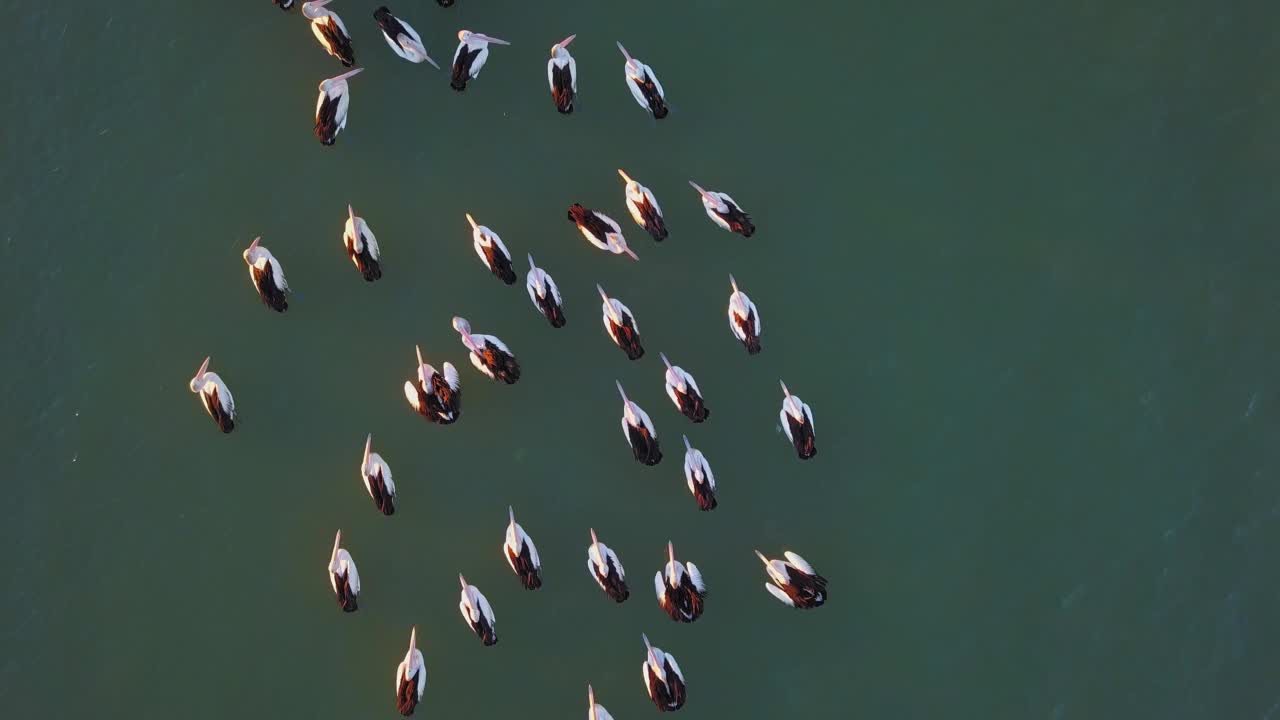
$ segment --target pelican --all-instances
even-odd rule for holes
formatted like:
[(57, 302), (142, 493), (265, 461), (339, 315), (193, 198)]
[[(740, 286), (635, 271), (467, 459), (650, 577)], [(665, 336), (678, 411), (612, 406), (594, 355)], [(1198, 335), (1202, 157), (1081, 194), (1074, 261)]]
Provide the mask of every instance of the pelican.
[(530, 253), (528, 259), (530, 267), (527, 275), (526, 286), (530, 299), (538, 310), (550, 323), (553, 328), (560, 328), (564, 326), (566, 321), (564, 314), (562, 302), (558, 288), (552, 277), (542, 269), (536, 266)]
[(732, 291), (729, 301), (728, 312), (729, 325), (732, 333), (744, 346), (750, 355), (758, 354), (761, 350), (761, 320), (756, 306), (746, 294), (739, 289), (733, 276), (730, 276)]
[(313, 0), (302, 4), (302, 15), (311, 21), (312, 31), (320, 44), (331, 55), (339, 59), (345, 67), (351, 67), (354, 63), (354, 54), (349, 33), (340, 17), (333, 12), (323, 8), (333, 0)]
[(512, 267), (511, 255), (499, 236), (486, 226), (477, 224), (470, 214), (466, 213), (466, 218), (472, 229), (473, 241), (473, 246), (477, 255), (493, 275), (509, 286), (514, 284), (517, 277)]
[(626, 82), (637, 103), (652, 114), (655, 119), (664, 119), (669, 112), (665, 99), (665, 93), (652, 68), (631, 56), (619, 41), (617, 45), (626, 60), (624, 70)]
[(207, 412), (223, 433), (231, 433), (235, 426), (235, 411), (233, 398), (228, 388), (218, 374), (207, 370), (211, 357), (206, 357), (196, 374), (189, 383), (190, 390), (199, 395)]
[(409, 648), (403, 659), (399, 664), (396, 671), (396, 687), (397, 709), (402, 716), (411, 716), (414, 712), (424, 693), (427, 673), (423, 656), (416, 646), (416, 626), (411, 631)]
[(655, 429), (647, 413), (635, 403), (629, 400), (620, 383), (615, 381), (624, 403), (624, 410), (621, 422), (622, 429), (636, 460), (647, 466), (653, 466), (661, 461), (662, 455)]
[(489, 603), (483, 594), (473, 585), (469, 585), (463, 575), (459, 574), (459, 579), (462, 589), (459, 607), (464, 619), (486, 647), (496, 644), (498, 640), (495, 629), (496, 619)]
[(660, 352), (660, 357), (666, 367), (664, 381), (666, 392), (681, 413), (695, 423), (700, 423), (706, 420), (710, 414), (695, 379), (689, 373), (679, 366), (673, 366), (664, 354)]
[(650, 190), (633, 179), (623, 169), (618, 169), (619, 174), (625, 182), (625, 201), (628, 209), (635, 223), (645, 229), (655, 241), (662, 241), (668, 237), (668, 233), (660, 206)]
[(509, 524), (505, 533), (503, 549), (507, 561), (520, 580), (523, 587), (528, 590), (535, 590), (540, 588), (542, 584), (540, 573), (540, 560), (535, 546), (531, 538), (515, 520), (513, 509), (509, 506)]
[(597, 283), (597, 288), (602, 300), (602, 320), (607, 333), (616, 345), (624, 351), (630, 360), (636, 360), (644, 356), (644, 352), (639, 333), (638, 326), (632, 313), (623, 303), (607, 295), (601, 286)]
[(589, 209), (575, 202), (568, 210), (568, 219), (575, 224), (585, 239), (598, 248), (616, 254), (625, 254), (633, 260), (638, 260), (638, 256), (629, 248), (617, 222), (600, 212)]
[(356, 566), (350, 554), (345, 548), (341, 548), (341, 530), (337, 530), (328, 567), (328, 573), (331, 586), (335, 593), (338, 604), (344, 612), (355, 612), (358, 608), (357, 602), (360, 591), (360, 581)]
[(315, 135), (323, 145), (330, 146), (334, 144), (339, 133), (346, 127), (350, 102), (350, 95), (347, 80), (361, 72), (363, 68), (358, 68), (320, 82), (315, 114)]
[(713, 222), (728, 231), (738, 233), (747, 238), (751, 237), (755, 231), (755, 227), (751, 219), (730, 196), (723, 192), (707, 191), (690, 179), (689, 184), (700, 193), (705, 212)]
[(355, 215), (352, 206), (348, 204), (348, 219), (344, 225), (343, 241), (349, 257), (368, 283), (382, 278), (380, 263), (380, 250), (374, 235), (364, 219)]
[(647, 635), (642, 635), (648, 653), (642, 668), (646, 689), (649, 696), (660, 712), (679, 710), (684, 705), (686, 698), (686, 688), (684, 678), (674, 656), (650, 644)]
[(521, 371), (518, 361), (505, 344), (495, 336), (482, 334), (472, 334), (468, 320), (455, 316), (452, 320), (452, 327), (460, 334), (463, 344), (470, 352), (470, 360), (475, 368), (492, 379), (501, 381), (507, 384), (513, 384), (519, 380)]
[(248, 266), (251, 279), (263, 303), (275, 311), (283, 313), (288, 309), (287, 295), (289, 287), (279, 262), (268, 249), (259, 245), (261, 237), (256, 237), (241, 255)]
[(612, 716), (602, 705), (596, 704), (592, 687), (588, 685), (589, 703), (589, 713), (588, 720), (613, 720)]
[(788, 390), (784, 382), (779, 381), (785, 397), (780, 415), (780, 420), (785, 433), (794, 446), (800, 459), (808, 459), (814, 456), (817, 452), (815, 444), (815, 425), (810, 407), (797, 396), (793, 396)]
[(273, 4), (282, 10), (287, 11), (292, 8), (295, 0), (272, 0)]
[(553, 46), (550, 51), (551, 57), (547, 64), (547, 75), (549, 84), (557, 110), (563, 114), (569, 114), (573, 112), (577, 86), (576, 62), (567, 49), (568, 45), (577, 37), (573, 34)]
[(625, 581), (625, 573), (622, 565), (614, 550), (599, 541), (595, 531), (591, 528), (590, 533), (592, 542), (588, 547), (587, 554), (588, 558), (587, 567), (592, 576), (604, 592), (617, 603), (621, 603), (629, 598), (629, 590)]
[(827, 598), (827, 579), (815, 572), (811, 565), (798, 555), (788, 551), (784, 552), (785, 561), (775, 559), (771, 560), (758, 550), (754, 552), (764, 564), (770, 581), (765, 584), (766, 589), (778, 600), (791, 607), (799, 609), (810, 609), (822, 606)]
[(482, 34), (460, 29), (457, 36), (460, 42), (455, 52), (452, 65), (451, 86), (455, 90), (460, 92), (465, 91), (468, 80), (476, 78), (487, 60), (489, 53), (488, 44), (510, 45), (509, 42)]
[(367, 436), (360, 472), (362, 480), (375, 505), (385, 516), (394, 515), (396, 491), (389, 466), (378, 453), (371, 452), (371, 434)]
[(654, 587), (660, 607), (676, 622), (690, 623), (696, 621), (703, 613), (706, 594), (706, 587), (698, 568), (691, 562), (682, 565), (676, 560), (672, 543), (668, 542), (668, 562), (662, 571), (655, 574)]
[(717, 508), (716, 487), (714, 476), (708, 462), (702, 452), (692, 446), (687, 436), (683, 436), (686, 452), (684, 462), (684, 471), (689, 489), (698, 503), (700, 510), (709, 511)]
[(461, 401), (460, 377), (456, 369), (448, 360), (443, 365), (443, 373), (437, 372), (435, 368), (423, 361), (420, 347), (414, 345), (418, 363), (415, 380), (404, 382), (404, 394), (411, 407), (429, 421), (441, 424), (451, 424), (459, 418)]
[(391, 48), (398, 56), (412, 63), (418, 64), (425, 61), (437, 69), (441, 68), (427, 53), (422, 43), (420, 36), (412, 26), (394, 16), (386, 6), (381, 6), (374, 11), (374, 17), (380, 28), (384, 37)]

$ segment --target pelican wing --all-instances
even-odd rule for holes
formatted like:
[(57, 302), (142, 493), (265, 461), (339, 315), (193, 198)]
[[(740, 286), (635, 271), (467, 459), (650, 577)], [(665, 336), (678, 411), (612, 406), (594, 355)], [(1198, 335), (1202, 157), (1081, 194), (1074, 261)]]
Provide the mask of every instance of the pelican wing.
[(509, 355), (513, 355), (507, 346), (496, 336), (480, 334), (482, 335), (473, 335), (473, 337), (479, 340), (483, 343), (487, 343)]
[(695, 563), (690, 562), (686, 563), (688, 574), (695, 588), (701, 593), (706, 591), (706, 587), (701, 574)]
[(353, 591), (357, 596), (360, 592), (360, 581), (358, 572), (354, 561), (346, 549), (339, 550), (340, 563), (345, 569), (348, 575), (348, 583)]
[(813, 415), (809, 406), (806, 403), (800, 402), (804, 413), (808, 420), (811, 429), (816, 435), (816, 424), (814, 421)]
[(657, 572), (654, 577), (654, 587), (656, 596), (660, 604), (665, 600), (666, 586), (663, 579), (664, 573), (662, 572)]
[(420, 407), (417, 387), (411, 381), (405, 381), (403, 388), (405, 397), (412, 408), (416, 411), (421, 411), (421, 407)]
[[(633, 97), (638, 104), (647, 111), (649, 110), (649, 104), (641, 88), (644, 80), (644, 73), (647, 69), (647, 66), (637, 60), (633, 60), (624, 67), (624, 77)], [(634, 63), (637, 68), (639, 74), (633, 74), (631, 64)]]
[(602, 544), (607, 560), (612, 561), (614, 567), (618, 575), (619, 579), (625, 579), (625, 573), (622, 565), (616, 553), (610, 548)]
[(363, 218), (359, 218), (358, 223), (363, 239), (364, 243), (374, 260), (380, 260), (380, 250), (377, 241), (368, 224)]
[(483, 43), (478, 54), (473, 61), (470, 68), (470, 78), (475, 78), (479, 76), (480, 71), (486, 62), (489, 54), (488, 43)]
[(792, 566), (804, 573), (811, 576), (817, 575), (812, 566), (799, 555), (789, 551), (785, 551), (784, 555)]
[(531, 538), (520, 526), (519, 531), (522, 541), (528, 549), (531, 561), (535, 569), (539, 569), (541, 565), (539, 556), (536, 547)]
[(794, 442), (788, 419), (787, 405), (785, 399), (784, 401), (783, 407), (779, 414), (780, 423), (785, 434), (789, 441)]
[(476, 369), (491, 379), (496, 379), (495, 374), (487, 367), (478, 354), (470, 351), (469, 356), (471, 362)]
[(650, 436), (655, 439), (658, 437), (656, 430), (647, 413), (641, 408), (633, 403), (632, 404), (639, 419), (646, 429), (647, 429)]
[(670, 666), (670, 670), (673, 671), (683, 684), (684, 680), (684, 676), (678, 665), (674, 656), (669, 653), (658, 651), (664, 658), (666, 663)]
[(457, 391), (460, 386), (460, 378), (458, 372), (451, 362), (446, 361), (443, 365), (443, 376), (446, 383), (452, 390)]
[(210, 372), (206, 374), (206, 380), (205, 392), (208, 393), (208, 385), (212, 384), (216, 390), (218, 399), (225, 413), (233, 418), (235, 416), (233, 396), (221, 378), (216, 373)]
[[(548, 62), (546, 67), (548, 84), (550, 89), (553, 94), (555, 93), (554, 72), (556, 65), (556, 58), (552, 57)], [(575, 79), (575, 85), (576, 83), (576, 77)]]
[(487, 598), (476, 589), (473, 588), (475, 597), (477, 601), (480, 612), (487, 620), (491, 626), (496, 626), (496, 618)]
[(789, 607), (795, 607), (794, 601), (787, 595), (787, 593), (775, 585), (770, 583), (765, 583), (765, 586), (768, 592), (777, 599)]
[(640, 186), (645, 198), (657, 215), (662, 216), (662, 211), (660, 205), (651, 191), (646, 187)]

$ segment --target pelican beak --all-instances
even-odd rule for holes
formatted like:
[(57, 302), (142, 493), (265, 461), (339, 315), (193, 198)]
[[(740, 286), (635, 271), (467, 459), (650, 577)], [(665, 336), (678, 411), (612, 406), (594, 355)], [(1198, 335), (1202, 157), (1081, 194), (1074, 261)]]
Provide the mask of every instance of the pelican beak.
[(704, 199), (707, 197), (708, 193), (696, 183), (691, 180), (690, 179), (689, 183)]
[(660, 352), (659, 354), (662, 361), (669, 370), (672, 366), (668, 359), (664, 353)]
[(260, 242), (260, 236), (254, 238), (254, 239), (249, 246), (247, 250), (252, 250), (258, 247)]
[(642, 639), (646, 647), (647, 651), (651, 651), (652, 650), (650, 642), (648, 639), (646, 634), (642, 633)]
[(336, 559), (337, 552), (340, 548), (341, 536), (341, 530), (339, 529), (336, 534), (331, 554), (331, 558), (330, 563), (332, 564)]
[(509, 506), (508, 510), (509, 514), (509, 522), (511, 526), (514, 526), (515, 524), (514, 514), (512, 506)]
[(558, 43), (557, 46), (562, 48), (566, 47), (576, 38), (576, 34), (572, 34), (566, 38)]
[(486, 42), (501, 45), (510, 45), (510, 42), (486, 35), (482, 34), (474, 34), (474, 36)]
[(593, 689), (591, 685), (588, 686), (589, 702), (590, 720), (596, 720), (596, 716), (594, 696)]
[(668, 553), (669, 561), (674, 564), (675, 562), (675, 556), (674, 554), (673, 543), (669, 541), (668, 544)]
[(629, 402), (620, 381), (615, 380), (615, 383), (620, 394), (624, 402), (624, 404)]
[(460, 572), (459, 577), (458, 575), (462, 590), (464, 591), (468, 589), (469, 585), (465, 579), (465, 578)]
[(731, 273), (729, 277), (734, 294), (740, 291), (739, 290), (734, 277)]
[(616, 170), (622, 178), (623, 178), (625, 182), (629, 184), (633, 181), (625, 171), (621, 169)]
[(466, 213), (466, 218), (471, 227), (473, 231), (477, 228), (477, 224), (469, 213)]
[(206, 357), (202, 363), (194, 378), (192, 379), (197, 379), (203, 376), (207, 370), (211, 360), (211, 357)]
[(784, 382), (780, 380), (780, 385), (782, 390), (787, 398), (792, 397), (787, 387)]
[(683, 440), (687, 451), (693, 449), (690, 442), (686, 435), (682, 435)]
[(637, 255), (630, 248), (624, 247), (622, 251), (634, 261), (638, 261), (639, 259)]
[(416, 648), (416, 625), (411, 630), (411, 636), (409, 646), (409, 654), (411, 657)]
[(624, 56), (629, 63), (633, 59), (620, 41), (616, 42), (618, 48)]
[(331, 0), (312, 0), (311, 4), (316, 7), (323, 7), (333, 1)]
[(371, 433), (367, 437), (364, 450), (362, 465), (362, 469), (367, 468), (371, 450)]
[(425, 364), (423, 360), (419, 346), (415, 345), (416, 358), (418, 362), (419, 368)]
[(352, 205), (348, 204), (348, 212), (349, 218), (353, 224), (354, 228), (356, 218), (354, 212)]
[(674, 587), (676, 579), (675, 567), (676, 563), (673, 546), (669, 540), (668, 545), (668, 551), (669, 561), (668, 570), (669, 580)]
[(363, 68), (355, 68), (347, 72), (341, 74), (329, 79), (336, 81), (344, 81), (355, 76), (363, 71)]
[[(591, 527), (590, 533), (592, 540), (592, 545), (596, 550), (598, 556), (600, 556), (599, 543), (597, 535), (595, 530)], [(603, 558), (601, 555), (601, 561)]]
[(527, 256), (530, 268), (530, 272), (536, 269), (536, 265), (532, 256), (530, 252)]
[(597, 289), (603, 302), (607, 304), (609, 301), (609, 297), (603, 289), (601, 285), (597, 284)]
[(422, 55), (426, 62), (433, 66), (437, 70), (441, 69), (440, 65), (435, 61), (426, 53), (424, 48)]

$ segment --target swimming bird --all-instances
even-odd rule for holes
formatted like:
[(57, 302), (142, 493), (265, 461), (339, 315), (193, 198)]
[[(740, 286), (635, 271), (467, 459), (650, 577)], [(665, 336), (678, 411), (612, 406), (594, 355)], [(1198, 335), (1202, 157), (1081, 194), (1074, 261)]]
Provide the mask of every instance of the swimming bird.
[(614, 720), (609, 713), (602, 705), (596, 704), (592, 687), (588, 685), (589, 701), (589, 713), (588, 720)]
[(629, 400), (619, 381), (615, 381), (624, 403), (624, 410), (621, 422), (622, 429), (637, 461), (648, 466), (654, 466), (661, 461), (662, 455), (656, 432), (648, 414), (635, 403)]
[(507, 384), (513, 384), (519, 380), (521, 371), (518, 361), (505, 344), (495, 336), (482, 334), (472, 334), (468, 320), (460, 317), (453, 317), (452, 326), (460, 335), (464, 345), (470, 352), (470, 360), (475, 368), (492, 379), (501, 381)]
[(523, 587), (528, 590), (535, 590), (540, 588), (542, 584), (540, 573), (540, 560), (535, 546), (531, 538), (515, 520), (513, 510), (509, 505), (509, 524), (505, 533), (503, 549), (507, 561), (520, 580)]
[(378, 510), (387, 516), (394, 515), (396, 492), (389, 466), (378, 453), (371, 452), (371, 434), (367, 436), (360, 472), (363, 483)]
[(665, 94), (662, 86), (651, 67), (631, 56), (619, 41), (617, 45), (626, 60), (624, 67), (624, 75), (628, 86), (637, 103), (643, 108), (650, 112), (655, 119), (663, 119), (670, 113), (665, 100)]
[(644, 350), (641, 341), (637, 323), (632, 313), (623, 303), (607, 295), (601, 286), (597, 283), (597, 288), (602, 300), (602, 320), (607, 333), (616, 345), (626, 353), (629, 360), (636, 360), (644, 356)]
[(386, 6), (381, 6), (374, 11), (374, 17), (388, 44), (397, 55), (410, 62), (417, 64), (425, 61), (437, 69), (441, 68), (427, 53), (419, 35), (414, 28), (407, 23), (394, 16)]
[(744, 237), (749, 238), (755, 233), (755, 227), (749, 215), (743, 211), (733, 198), (723, 192), (707, 191), (690, 179), (689, 184), (700, 193), (705, 212), (713, 222), (726, 230), (740, 234)]
[(753, 301), (743, 292), (739, 289), (733, 276), (730, 276), (732, 291), (729, 301), (728, 310), (729, 325), (732, 333), (743, 345), (751, 356), (757, 354), (761, 351), (761, 318)]
[(231, 433), (235, 426), (235, 410), (233, 397), (225, 384), (218, 374), (207, 370), (211, 359), (207, 356), (189, 384), (191, 392), (198, 394), (207, 412), (223, 433)]
[(600, 212), (589, 209), (575, 202), (568, 210), (568, 219), (573, 222), (586, 240), (600, 249), (616, 254), (625, 254), (633, 260), (638, 260), (638, 256), (629, 248), (617, 222)]
[(465, 90), (468, 81), (477, 77), (488, 58), (489, 52), (488, 44), (510, 45), (509, 42), (485, 35), (461, 29), (458, 34), (459, 44), (455, 52), (452, 65), (451, 86), (454, 90), (461, 92)]
[(339, 606), (345, 612), (355, 612), (358, 608), (358, 596), (360, 592), (360, 581), (356, 566), (350, 554), (345, 548), (341, 548), (341, 529), (336, 534), (328, 567), (328, 575)]
[(764, 584), (766, 589), (778, 600), (791, 607), (799, 609), (810, 609), (822, 606), (827, 598), (827, 579), (817, 573), (808, 562), (798, 555), (788, 551), (784, 553), (785, 561), (775, 559), (771, 560), (756, 549), (755, 554), (764, 563), (770, 582)]
[(660, 352), (660, 357), (666, 367), (664, 382), (666, 392), (681, 413), (695, 423), (701, 423), (709, 417), (709, 412), (696, 381), (693, 376), (679, 366), (673, 366), (664, 354)]
[(567, 49), (568, 45), (575, 39), (576, 34), (568, 37), (552, 46), (550, 52), (551, 56), (547, 64), (547, 78), (556, 108), (561, 114), (569, 114), (573, 112), (577, 86), (576, 62)]
[(684, 462), (684, 471), (689, 489), (698, 503), (700, 510), (709, 511), (717, 508), (716, 485), (714, 476), (708, 462), (702, 452), (692, 446), (687, 436), (683, 436), (686, 452)]
[(248, 266), (251, 280), (263, 303), (273, 310), (283, 313), (288, 309), (287, 295), (289, 287), (279, 262), (266, 247), (259, 245), (261, 237), (256, 237), (241, 255)]
[(690, 623), (696, 621), (703, 613), (706, 595), (706, 587), (699, 570), (692, 562), (682, 565), (676, 560), (672, 543), (668, 542), (668, 561), (663, 570), (655, 574), (654, 587), (660, 607), (676, 622)]
[(323, 145), (332, 146), (340, 132), (346, 128), (350, 102), (350, 92), (347, 80), (361, 72), (363, 68), (357, 68), (320, 82), (315, 114), (315, 135)]
[(459, 607), (464, 619), (485, 646), (491, 646), (497, 643), (498, 639), (496, 633), (496, 619), (489, 603), (483, 594), (473, 585), (469, 585), (463, 575), (459, 574), (459, 580), (462, 587), (461, 596)]
[(553, 328), (562, 328), (566, 322), (561, 297), (556, 284), (551, 276), (535, 264), (530, 253), (528, 259), (530, 267), (527, 274), (526, 285), (530, 299), (538, 310), (549, 322)]
[(797, 396), (791, 394), (784, 383), (779, 381), (785, 397), (780, 415), (780, 421), (788, 439), (792, 442), (800, 459), (808, 459), (814, 456), (817, 452), (815, 444), (815, 425), (810, 407)]
[(282, 10), (287, 11), (292, 8), (295, 0), (272, 0), (273, 4)]
[(368, 283), (381, 279), (380, 252), (377, 241), (368, 224), (363, 218), (355, 215), (352, 206), (348, 204), (348, 218), (344, 226), (343, 241), (349, 257)]
[(661, 241), (669, 237), (662, 211), (656, 199), (650, 190), (633, 179), (623, 169), (618, 169), (618, 173), (625, 180), (625, 201), (628, 209), (635, 223), (645, 229), (655, 241)]
[(590, 533), (592, 541), (588, 547), (587, 554), (588, 558), (587, 567), (592, 576), (604, 592), (617, 603), (621, 603), (629, 598), (629, 590), (625, 581), (625, 573), (622, 565), (614, 550), (599, 541), (595, 531), (591, 528)]
[(472, 229), (474, 249), (477, 255), (493, 275), (509, 286), (514, 284), (517, 278), (512, 266), (511, 255), (499, 236), (485, 225), (478, 225), (470, 214), (466, 212), (466, 218)]
[(652, 701), (660, 712), (675, 711), (683, 707), (686, 699), (686, 687), (683, 675), (674, 657), (660, 649), (651, 645), (646, 635), (642, 635), (647, 653), (646, 660), (641, 667), (647, 692)]
[(437, 372), (433, 366), (423, 362), (420, 347), (415, 345), (415, 349), (418, 365), (414, 381), (405, 381), (404, 386), (404, 394), (411, 407), (429, 421), (441, 424), (451, 424), (459, 418), (461, 401), (460, 377), (455, 367), (447, 360), (443, 365), (443, 373)]
[(302, 4), (302, 15), (311, 21), (311, 29), (320, 45), (331, 55), (339, 59), (345, 67), (352, 67), (355, 59), (350, 35), (340, 17), (335, 13), (324, 8), (333, 0), (313, 0)]
[(397, 709), (403, 716), (412, 716), (425, 691), (427, 673), (423, 656), (416, 646), (416, 626), (411, 631), (409, 648), (396, 670), (396, 687)]
[(438, 4), (442, 7), (446, 8), (451, 7), (455, 4), (455, 0), (437, 0)]

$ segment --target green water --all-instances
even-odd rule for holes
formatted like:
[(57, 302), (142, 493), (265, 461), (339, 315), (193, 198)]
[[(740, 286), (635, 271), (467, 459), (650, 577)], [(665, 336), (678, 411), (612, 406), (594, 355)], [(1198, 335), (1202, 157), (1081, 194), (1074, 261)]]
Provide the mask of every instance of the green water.
[[(350, 125), (331, 150), (310, 134), (317, 82), (339, 71), (300, 19), (265, 3), (3, 3), (0, 13), (9, 41), (3, 85), (3, 433), (7, 470), (0, 516), (5, 612), (0, 622), (0, 700), (6, 718), (394, 717), (393, 674), (415, 623), (430, 672), (423, 717), (581, 718), (588, 681), (618, 720), (653, 716), (640, 679), (641, 631), (678, 657), (691, 689), (683, 718), (1280, 718), (1280, 587), (1274, 558), (1280, 532), (1276, 215), (1280, 133), (1278, 8), (1263, 2), (1018, 3), (526, 2), (392, 3), (446, 63), (461, 26), (509, 39), (463, 97), (450, 91), (446, 74), (393, 57), (369, 16), (377, 2), (338, 0), (365, 73), (353, 80)], [(791, 612), (765, 594), (753, 550), (797, 549), (831, 579), (831, 603), (814, 613)], [(399, 385), (412, 374), (415, 342), (431, 361), (460, 365), (465, 417), (453, 427), (430, 427), (406, 408)], [(650, 586), (667, 541), (703, 568), (711, 593), (704, 618), (678, 627), (658, 610)], [(525, 366), (520, 384), (500, 387), (475, 373), (448, 322), (455, 313), (507, 341)], [(239, 253), (256, 234), (281, 259), (296, 293), (285, 317), (268, 312), (255, 297)], [(633, 463), (620, 433), (616, 377), (652, 415), (668, 456), (656, 469)], [(563, 213), (576, 200), (622, 220), (640, 263), (597, 252), (576, 236)], [(366, 286), (344, 256), (339, 235), (348, 201), (371, 223), (385, 253), (385, 280)], [(626, 93), (616, 39), (657, 70), (675, 110), (662, 124), (649, 120)], [(523, 592), (499, 553), (508, 503), (540, 547), (546, 587)], [(582, 99), (573, 117), (556, 115), (545, 85), (547, 47), (574, 31)], [(235, 393), (241, 427), (221, 437), (186, 384), (206, 354)], [(594, 283), (601, 282), (635, 311), (649, 354), (632, 364), (604, 338)], [(820, 454), (801, 464), (778, 431), (779, 377), (814, 407)], [(634, 590), (626, 605), (608, 603), (584, 570), (589, 526), (621, 554)], [(650, 186), (664, 206), (672, 238), (656, 246), (626, 220), (618, 166)], [(690, 426), (662, 395), (659, 349), (697, 375), (714, 416)], [(729, 335), (724, 315), (730, 271), (761, 307), (765, 352), (750, 359)], [(501, 233), (523, 274), (515, 289), (489, 278), (473, 255), (464, 210)], [(357, 474), (367, 432), (394, 469), (402, 509), (390, 520), (375, 513)], [(336, 608), (323, 570), (337, 526), (365, 581), (360, 612), (346, 617)], [(756, 217), (760, 231), (748, 241), (713, 228), (685, 181), (728, 191)], [(570, 324), (556, 332), (535, 314), (521, 285), (528, 251), (559, 280)], [(682, 431), (707, 453), (721, 486), (721, 508), (699, 514), (680, 473)], [(500, 645), (483, 649), (457, 614), (457, 572), (484, 589), (497, 612)]]

